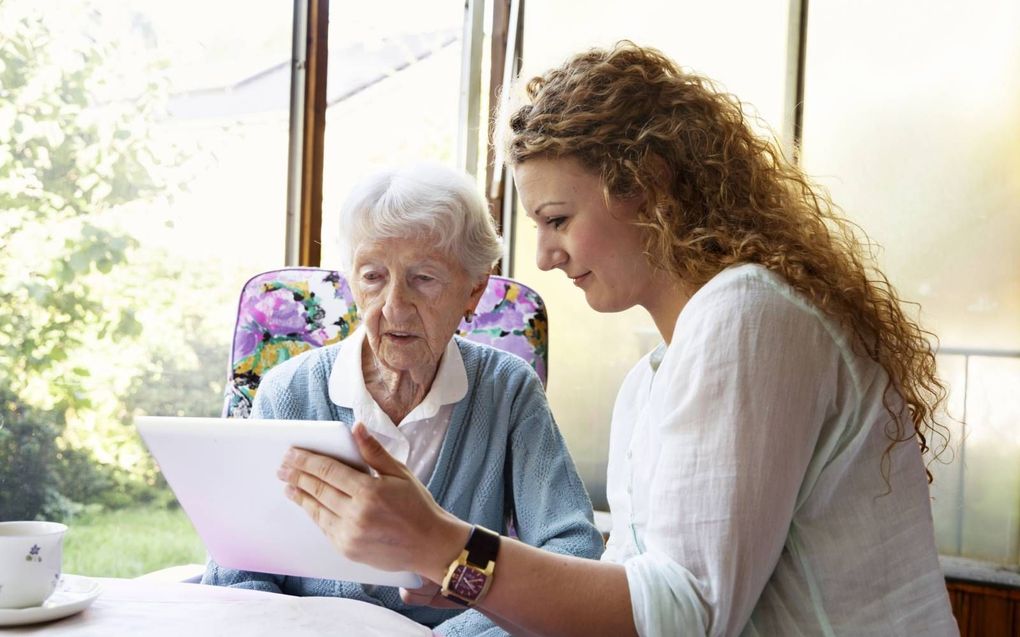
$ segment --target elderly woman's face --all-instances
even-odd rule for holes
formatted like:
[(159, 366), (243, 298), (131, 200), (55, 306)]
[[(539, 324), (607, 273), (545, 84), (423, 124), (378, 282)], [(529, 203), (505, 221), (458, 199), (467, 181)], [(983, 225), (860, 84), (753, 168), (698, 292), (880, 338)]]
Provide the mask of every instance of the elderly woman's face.
[(431, 240), (419, 238), (385, 240), (363, 244), (355, 251), (351, 284), (365, 326), (372, 353), (380, 364), (393, 371), (434, 370), (465, 312), (474, 309), (485, 287), (486, 279), (472, 279), (455, 258), (437, 250)]

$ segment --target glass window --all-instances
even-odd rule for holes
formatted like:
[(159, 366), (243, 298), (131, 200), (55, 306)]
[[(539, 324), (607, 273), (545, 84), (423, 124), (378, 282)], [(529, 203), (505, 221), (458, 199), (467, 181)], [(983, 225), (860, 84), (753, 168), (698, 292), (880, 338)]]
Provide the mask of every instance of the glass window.
[(954, 423), (950, 465), (934, 464), (934, 511), (941, 551), (1012, 564), (1019, 564), (1017, 527), (1020, 513), (1020, 409), (1015, 390), (1020, 384), (1020, 189), (1020, 43), (1020, 4), (1007, 0), (981, 0), (962, 10), (958, 2), (927, 2), (921, 12), (914, 2), (867, 0), (863, 2), (812, 4), (809, 19), (802, 159), (808, 172), (819, 176), (846, 211), (881, 247), (879, 262), (904, 297), (921, 303), (920, 319), (942, 339), (941, 372), (951, 386), (950, 414), (966, 424)]
[(371, 3), (332, 3), (330, 12), (327, 104), (323, 170), (322, 267), (337, 267), (336, 239), (340, 206), (356, 181), (376, 170), (409, 162), (431, 160), (456, 165), (464, 5), (458, 2), (419, 2), (412, 0)]
[[(642, 45), (657, 47), (679, 63), (711, 77), (754, 107), (769, 127), (778, 131), (782, 123), (786, 51), (788, 1), (710, 3), (644, 0), (601, 5), (598, 12), (567, 0), (550, 0), (526, 4), (522, 79), (530, 77), (564, 61), (568, 56), (593, 46), (610, 46), (623, 35)], [(552, 408), (580, 472), (591, 493), (596, 508), (606, 509), (605, 483), (610, 415), (618, 388), (632, 365), (661, 340), (650, 318), (640, 308), (617, 314), (597, 314), (588, 307), (582, 295), (561, 272), (540, 272), (535, 265), (535, 234), (531, 222), (520, 212), (516, 219), (513, 276), (536, 288), (547, 302), (550, 326), (550, 371), (548, 392)], [(598, 365), (591, 365), (592, 353), (597, 351)]]
[(283, 263), (292, 6), (273, 2), (252, 11), (248, 2), (72, 0), (41, 3), (28, 0), (0, 2), (0, 474), (0, 519), (74, 519), (65, 548), (65, 570), (82, 574), (128, 576), (170, 564), (204, 561), (204, 551), (131, 427), (133, 415), (219, 415), (238, 290), (250, 275)]

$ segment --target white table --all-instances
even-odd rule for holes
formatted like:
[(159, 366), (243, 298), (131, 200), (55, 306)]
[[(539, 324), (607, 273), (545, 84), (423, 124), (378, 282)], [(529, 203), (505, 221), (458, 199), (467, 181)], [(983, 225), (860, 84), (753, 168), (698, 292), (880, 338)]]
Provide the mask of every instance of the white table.
[(168, 583), (128, 579), (94, 578), (104, 589), (88, 609), (74, 616), (43, 624), (0, 628), (0, 637), (11, 635), (44, 635), (48, 637), (114, 637), (120, 635), (144, 635), (148, 637), (199, 637), (209, 635), (236, 637), (258, 636), (287, 637), (295, 636), (348, 635), (363, 637), (431, 637), (431, 630), (390, 610), (358, 601), (336, 598), (299, 597), (186, 583)]

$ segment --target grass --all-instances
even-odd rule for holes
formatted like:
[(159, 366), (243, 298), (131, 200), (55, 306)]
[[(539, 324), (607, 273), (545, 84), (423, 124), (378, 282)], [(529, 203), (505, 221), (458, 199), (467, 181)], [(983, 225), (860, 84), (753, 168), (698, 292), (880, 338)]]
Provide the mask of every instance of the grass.
[(181, 509), (145, 508), (132, 508), (120, 510), (81, 515), (68, 524), (69, 529), (64, 541), (63, 572), (91, 576), (130, 578), (165, 567), (191, 563), (204, 563), (206, 556), (205, 548)]

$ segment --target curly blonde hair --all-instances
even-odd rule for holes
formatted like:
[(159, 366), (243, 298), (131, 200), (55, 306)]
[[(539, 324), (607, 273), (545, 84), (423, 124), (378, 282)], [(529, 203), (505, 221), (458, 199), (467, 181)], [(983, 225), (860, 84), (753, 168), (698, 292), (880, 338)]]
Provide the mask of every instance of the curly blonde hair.
[[(935, 338), (902, 312), (901, 300), (886, 277), (873, 265), (870, 245), (856, 226), (843, 217), (825, 190), (814, 184), (769, 140), (756, 135), (748, 124), (743, 105), (733, 96), (717, 90), (711, 80), (681, 68), (659, 51), (623, 41), (610, 50), (592, 49), (526, 83), (526, 103), (505, 114), (504, 151), (511, 166), (535, 157), (573, 157), (601, 177), (606, 198), (646, 197), (636, 222), (645, 229), (645, 252), (650, 263), (689, 287), (699, 287), (729, 265), (753, 262), (777, 273), (852, 336), (854, 348), (880, 364), (889, 375), (883, 403), (892, 418), (886, 432), (891, 441), (882, 459), (882, 472), (888, 484), (888, 455), (894, 445), (914, 438), (927, 454), (933, 434), (947, 441), (946, 428), (934, 419), (947, 391), (936, 375), (936, 360), (929, 338)], [(894, 400), (897, 393), (904, 400), (912, 427), (906, 426)]]

